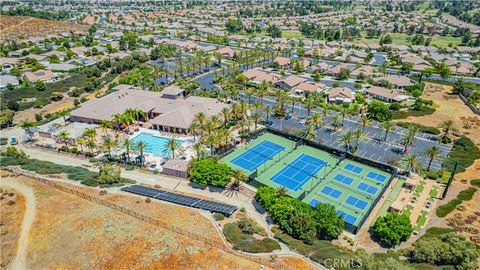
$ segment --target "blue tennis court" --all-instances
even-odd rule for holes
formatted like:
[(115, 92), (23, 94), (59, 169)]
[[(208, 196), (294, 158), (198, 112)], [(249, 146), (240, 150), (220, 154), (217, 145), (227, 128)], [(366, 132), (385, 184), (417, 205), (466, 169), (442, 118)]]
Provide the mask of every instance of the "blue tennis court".
[(337, 181), (346, 185), (350, 186), (354, 180), (351, 178), (342, 174), (339, 173), (333, 178)]
[(363, 182), (362, 182), (356, 187), (360, 190), (368, 193), (372, 195), (374, 195), (378, 190), (379, 189), (375, 187)]
[(297, 191), (303, 187), (305, 183), (306, 183), (314, 176), (324, 167), (326, 166), (326, 163), (322, 160), (306, 154), (302, 154), (284, 168), (274, 176), (270, 179), (274, 182), (290, 189), (290, 190)]
[(362, 172), (363, 170), (363, 168), (356, 166), (352, 164), (346, 164), (344, 168), (345, 170), (353, 172), (353, 173), (358, 174)]
[(386, 176), (370, 171), (367, 175), (367, 177), (373, 180), (383, 183), (387, 178)]
[(257, 168), (286, 148), (282, 146), (267, 140), (265, 140), (248, 150), (231, 161), (231, 163), (240, 167), (248, 171), (253, 171)]
[(321, 191), (322, 193), (331, 197), (335, 199), (335, 200), (339, 198), (339, 197), (344, 193), (340, 191), (330, 187), (331, 186), (325, 186)]
[(361, 210), (364, 210), (368, 205), (368, 203), (367, 202), (350, 195), (345, 201), (348, 204)]
[(340, 210), (337, 210), (337, 215), (343, 218), (343, 220), (347, 223), (351, 225), (354, 225), (357, 219), (358, 218), (345, 212)]
[(309, 204), (310, 206), (315, 207), (321, 202), (316, 199), (314, 199), (310, 201)]

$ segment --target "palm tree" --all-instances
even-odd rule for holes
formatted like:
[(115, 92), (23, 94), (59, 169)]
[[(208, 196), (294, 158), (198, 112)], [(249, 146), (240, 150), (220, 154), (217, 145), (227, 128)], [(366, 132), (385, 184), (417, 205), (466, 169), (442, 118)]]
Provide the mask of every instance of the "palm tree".
[(339, 138), (338, 136), (338, 141), (344, 144), (345, 150), (346, 151), (348, 151), (352, 142), (354, 138), (354, 136), (353, 132), (352, 132), (348, 130), (348, 131), (343, 132)]
[(181, 146), (178, 142), (178, 141), (172, 138), (173, 139), (169, 139), (166, 143), (166, 147), (165, 150), (166, 154), (171, 154), (172, 158), (174, 159), (176, 155), (177, 154), (178, 154), (181, 148)]
[(77, 138), (75, 143), (80, 146), (81, 152), (83, 152), (83, 147), (86, 143), (85, 139), (81, 137)]
[(25, 119), (20, 122), (20, 127), (23, 129), (25, 129), (29, 136), (29, 137), (30, 142), (33, 138), (33, 133), (31, 129), (37, 125), (37, 123), (29, 119)]
[(89, 139), (86, 144), (89, 148), (90, 148), (92, 157), (94, 154), (94, 149), (95, 149), (97, 145), (96, 143), (93, 139)]
[(362, 125), (362, 132), (366, 131), (365, 130), (365, 127), (371, 122), (370, 117), (369, 119), (366, 115), (362, 115), (360, 118)]
[(199, 143), (195, 143), (197, 144), (193, 144), (192, 147), (195, 152), (196, 156), (196, 159), (199, 160), (202, 153), (204, 147), (203, 144)]
[(65, 110), (62, 110), (56, 113), (63, 118), (65, 125), (66, 123), (66, 117), (69, 113), (69, 110), (63, 109)]
[(210, 151), (210, 155), (213, 156), (214, 152), (214, 148), (218, 143), (219, 142), (218, 137), (216, 134), (211, 134), (205, 138), (205, 143), (209, 145)]
[(260, 121), (261, 117), (261, 115), (259, 113), (255, 112), (255, 113), (251, 115), (251, 117), (254, 123), (254, 129), (256, 132), (258, 123)]
[(406, 170), (404, 171), (411, 172), (409, 171), (417, 172), (421, 170), (421, 166), (416, 155), (417, 154), (407, 154), (407, 155), (402, 158), (402, 159), (399, 163), (400, 166)]
[(319, 113), (314, 113), (311, 118), (311, 122), (315, 128), (316, 129), (318, 129), (322, 124), (323, 126), (323, 119)]
[(130, 151), (132, 146), (132, 142), (130, 138), (128, 138), (128, 137), (124, 139), (123, 143), (123, 147), (124, 147), (126, 151), (127, 159), (126, 161), (129, 162), (130, 160)]
[(243, 170), (238, 169), (233, 171), (232, 180), (232, 186), (235, 190), (239, 190), (240, 187), (242, 182), (246, 182), (248, 179), (248, 177)]
[(68, 140), (70, 139), (70, 135), (67, 131), (63, 130), (58, 134), (58, 135), (61, 140), (65, 143), (65, 147), (68, 147)]
[(102, 142), (103, 146), (107, 151), (110, 157), (111, 157), (111, 152), (112, 148), (116, 147), (117, 143), (114, 139), (109, 136), (105, 136), (107, 137), (104, 137)]
[(388, 120), (389, 121), (386, 121), (382, 123), (382, 127), (384, 130), (385, 131), (384, 140), (385, 142), (387, 139), (387, 138), (389, 131), (393, 128), (394, 124), (392, 121)]
[(431, 166), (431, 164), (435, 158), (437, 158), (440, 153), (440, 149), (439, 147), (434, 145), (435, 146), (432, 146), (425, 151), (424, 154), (429, 160), (427, 168), (427, 171), (429, 171)]
[(306, 126), (305, 133), (305, 137), (306, 139), (311, 141), (312, 140), (315, 138), (316, 134), (315, 128), (313, 124), (309, 124)]
[(103, 119), (99, 125), (104, 133), (104, 136), (107, 137), (108, 135), (107, 129), (112, 128), (112, 122), (110, 121), (104, 120)]
[(264, 110), (264, 111), (266, 115), (266, 121), (268, 124), (269, 120), (269, 117), (272, 112), (272, 107), (271, 107), (267, 105), (266, 105), (263, 110)]
[(97, 133), (95, 129), (93, 128), (88, 128), (84, 130), (83, 135), (92, 140), (96, 140), (95, 139), (97, 135)]
[(455, 130), (454, 123), (452, 120), (444, 120), (440, 125), (440, 129), (441, 127), (444, 131), (445, 132), (442, 138), (445, 138), (448, 134), (450, 130)]
[(359, 142), (365, 138), (365, 136), (364, 132), (360, 129), (356, 129), (355, 131), (354, 129), (353, 136), (355, 140), (355, 145), (354, 149), (356, 152), (357, 148), (358, 150)]
[(307, 111), (307, 117), (309, 116), (312, 109), (315, 108), (315, 102), (313, 98), (309, 97), (305, 100), (305, 108)]
[(188, 128), (187, 127), (188, 132), (192, 133), (194, 137), (194, 141), (196, 141), (196, 136), (200, 130), (200, 126), (199, 125), (196, 121), (192, 121)]
[(281, 111), (282, 109), (283, 111), (284, 104), (287, 97), (287, 92), (282, 89), (279, 88), (274, 91), (274, 97), (276, 98), (278, 105)]
[(406, 153), (410, 147), (413, 147), (414, 142), (415, 138), (419, 131), (418, 128), (414, 127), (415, 126), (410, 126), (406, 131), (402, 138), (402, 141), (405, 146), (404, 151), (402, 152)]
[(338, 127), (342, 120), (341, 117), (341, 115), (337, 113), (332, 116), (332, 124), (334, 128), (334, 132), (336, 132), (337, 127)]
[(280, 198), (283, 197), (284, 197), (288, 194), (288, 190), (284, 186), (280, 186), (276, 188), (275, 191), (276, 196)]
[(144, 166), (144, 160), (145, 162), (144, 153), (145, 149), (148, 147), (148, 143), (147, 143), (143, 141), (138, 141), (134, 146), (135, 150), (138, 150), (140, 154), (141, 162), (141, 166)]
[(223, 120), (223, 124), (225, 128), (230, 118), (231, 113), (230, 108), (226, 107), (224, 107), (223, 109), (222, 107), (221, 113)]

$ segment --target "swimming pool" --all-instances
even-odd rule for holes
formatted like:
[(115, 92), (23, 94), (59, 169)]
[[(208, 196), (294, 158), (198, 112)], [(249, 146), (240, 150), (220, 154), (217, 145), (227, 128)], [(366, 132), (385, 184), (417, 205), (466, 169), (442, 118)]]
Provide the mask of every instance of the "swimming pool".
[[(132, 146), (140, 141), (147, 143), (147, 147), (145, 148), (145, 152), (150, 153), (158, 157), (168, 158), (171, 157), (171, 152), (167, 147), (166, 145), (170, 138), (159, 136), (158, 136), (148, 133), (143, 132), (133, 138), (132, 141)], [(177, 140), (180, 145), (182, 145), (184, 141), (182, 140)]]

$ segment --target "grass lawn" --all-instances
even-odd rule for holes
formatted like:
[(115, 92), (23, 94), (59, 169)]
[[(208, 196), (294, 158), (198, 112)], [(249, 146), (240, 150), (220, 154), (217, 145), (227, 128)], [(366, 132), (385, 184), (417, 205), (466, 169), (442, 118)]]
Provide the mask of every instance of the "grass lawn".
[(439, 206), (436, 211), (436, 215), (439, 217), (444, 217), (448, 215), (451, 212), (459, 205), (462, 203), (462, 200), (458, 199), (454, 199), (450, 201), (447, 204)]
[[(434, 36), (430, 36), (424, 35), (425, 40), (430, 37), (432, 39), (430, 44), (431, 46), (435, 45), (441, 47), (447, 47), (450, 42), (454, 47), (461, 44), (461, 38), (454, 37)], [(397, 45), (404, 45), (408, 46), (413, 44), (407, 39), (415, 36), (402, 33), (391, 33), (389, 34), (392, 38), (392, 44)], [(379, 38), (375, 38), (369, 39), (366, 38), (366, 33), (362, 31), (362, 38), (358, 39), (357, 41), (363, 42), (367, 44), (379, 44)]]
[(474, 179), (470, 181), (470, 184), (475, 186), (480, 187), (480, 179)]
[(416, 187), (414, 193), (414, 195), (418, 198), (422, 192), (425, 186), (426, 182), (424, 181), (420, 181), (418, 185)]
[(406, 216), (410, 217), (410, 215), (413, 209), (413, 206), (409, 205), (407, 205), (403, 211), (402, 214), (406, 215)]
[(301, 39), (305, 39), (305, 38), (300, 31), (296, 30), (284, 30), (286, 31), (282, 31), (282, 38), (286, 38), (288, 39), (292, 38)]
[(468, 201), (472, 199), (474, 194), (475, 194), (476, 190), (475, 188), (469, 188), (467, 189), (462, 191), (457, 195), (457, 199), (463, 200), (464, 201)]
[(426, 221), (428, 214), (428, 212), (424, 211), (422, 211), (415, 224), (414, 229), (418, 231), (422, 228)]
[(438, 194), (438, 193), (440, 189), (438, 186), (434, 185), (430, 191), (429, 196), (429, 201), (432, 201), (437, 198)]

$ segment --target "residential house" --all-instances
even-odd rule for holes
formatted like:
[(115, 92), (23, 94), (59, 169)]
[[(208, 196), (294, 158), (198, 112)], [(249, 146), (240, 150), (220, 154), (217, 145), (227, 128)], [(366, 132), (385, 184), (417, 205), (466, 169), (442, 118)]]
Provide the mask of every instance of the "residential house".
[(272, 61), (277, 64), (281, 67), (283, 68), (287, 67), (290, 63), (290, 58), (282, 57), (278, 56), (280, 57), (277, 57)]
[(284, 79), (276, 82), (274, 85), (276, 87), (290, 90), (301, 83), (302, 83), (308, 80), (307, 79), (294, 75), (290, 75)]
[(413, 85), (414, 83), (411, 79), (406, 76), (390, 75), (391, 76), (381, 77), (376, 78), (373, 80), (377, 83), (381, 81), (387, 81), (392, 84), (395, 89), (403, 89), (407, 86)]
[(354, 78), (358, 78), (358, 77), (361, 73), (366, 78), (370, 78), (374, 76), (375, 72), (374, 68), (372, 66), (366, 65), (365, 65), (351, 71), (350, 76), (350, 77)]
[(0, 73), (0, 91), (4, 91), (8, 86), (9, 85), (13, 86), (14, 88), (18, 88), (19, 84), (19, 82), (16, 76)]
[(31, 82), (44, 81), (42, 82), (48, 83), (53, 82), (59, 79), (59, 77), (50, 70), (37, 70), (39, 71), (32, 72), (28, 71), (23, 74), (23, 80)]
[(369, 97), (381, 100), (385, 102), (396, 102), (401, 103), (407, 101), (410, 97), (402, 94), (397, 90), (384, 88), (385, 87), (375, 86), (371, 86), (371, 87), (364, 89), (364, 94)]
[(305, 81), (293, 87), (293, 95), (298, 97), (299, 96), (303, 96), (307, 95), (311, 93), (319, 92), (323, 92), (328, 87), (324, 84), (319, 82), (313, 83), (315, 82), (311, 82)]
[(330, 90), (327, 97), (329, 103), (350, 103), (354, 100), (355, 96), (353, 92), (349, 88), (343, 87), (338, 87)]

